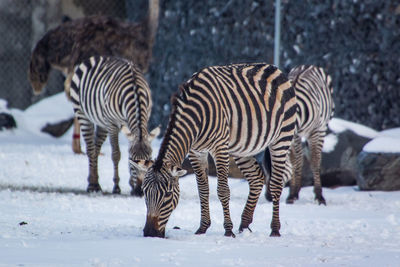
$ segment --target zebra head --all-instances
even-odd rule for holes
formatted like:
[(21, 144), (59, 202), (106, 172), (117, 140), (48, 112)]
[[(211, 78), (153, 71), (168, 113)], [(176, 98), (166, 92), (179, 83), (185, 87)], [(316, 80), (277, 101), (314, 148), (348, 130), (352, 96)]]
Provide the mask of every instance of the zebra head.
[(146, 163), (151, 159), (152, 151), (151, 144), (152, 140), (158, 136), (160, 132), (160, 126), (154, 129), (149, 133), (147, 138), (140, 141), (125, 127), (122, 128), (122, 130), (125, 134), (130, 142), (129, 153), (129, 164), (130, 178), (129, 182), (132, 188), (131, 195), (142, 197), (143, 195), (142, 186), (143, 180), (147, 170), (147, 168), (138, 168), (139, 164), (134, 164), (134, 161), (141, 161), (144, 166), (149, 163)]
[(157, 237), (165, 237), (165, 228), (168, 220), (172, 212), (177, 206), (179, 198), (179, 185), (178, 181), (179, 177), (185, 175), (186, 171), (176, 166), (172, 166), (171, 164), (165, 164), (159, 169), (155, 169), (152, 160), (150, 165), (149, 162), (134, 161), (134, 163), (142, 170), (147, 169), (142, 188), (144, 193), (145, 200), (147, 208), (147, 212), (146, 223), (144, 229), (144, 236)]

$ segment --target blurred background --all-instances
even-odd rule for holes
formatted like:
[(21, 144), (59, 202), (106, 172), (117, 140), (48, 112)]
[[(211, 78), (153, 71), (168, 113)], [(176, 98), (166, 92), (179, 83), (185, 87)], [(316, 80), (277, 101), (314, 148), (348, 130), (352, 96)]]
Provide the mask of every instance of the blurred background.
[[(287, 73), (295, 65), (312, 64), (323, 67), (332, 76), (337, 117), (364, 124), (377, 130), (400, 126), (400, 2), (396, 0), (377, 1), (373, 0), (309, 0), (305, 1), (281, 0), (281, 33), (280, 68)], [(178, 85), (190, 78), (193, 73), (206, 66), (245, 62), (262, 62), (273, 63), (274, 45), (274, 22), (275, 0), (228, 0), (224, 1), (206, 0), (160, 0), (160, 11), (159, 26), (149, 72), (147, 76), (153, 95), (153, 111), (149, 128), (161, 123), (165, 129), (170, 111), (170, 96), (178, 90)], [(53, 71), (46, 88), (40, 96), (34, 96), (27, 79), (27, 73), (31, 52), (36, 44), (47, 31), (59, 25), (66, 16), (72, 19), (95, 14), (102, 14), (130, 21), (139, 21), (147, 15), (147, 0), (0, 0), (0, 99), (6, 99), (9, 108), (25, 109), (41, 99), (63, 91), (63, 75), (57, 71)]]

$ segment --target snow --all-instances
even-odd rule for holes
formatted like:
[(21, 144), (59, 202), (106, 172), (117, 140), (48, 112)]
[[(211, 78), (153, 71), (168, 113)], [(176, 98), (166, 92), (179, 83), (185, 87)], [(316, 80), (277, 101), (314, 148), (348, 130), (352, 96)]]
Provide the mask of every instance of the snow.
[(326, 136), (325, 135), (323, 147), (323, 152), (328, 153), (334, 151), (336, 145), (338, 141), (338, 138), (336, 134), (331, 133)]
[(372, 129), (363, 125), (351, 122), (336, 118), (333, 118), (329, 123), (329, 127), (332, 132), (326, 136), (323, 148), (323, 152), (329, 152), (333, 151), (335, 146), (337, 142), (337, 134), (342, 132), (346, 130), (350, 130), (361, 136), (372, 139), (372, 140), (363, 147), (363, 151), (371, 153), (400, 153), (400, 128), (389, 129), (379, 132)]
[(395, 129), (391, 129), (383, 131), (378, 134), (376, 138), (375, 138), (369, 142), (364, 146), (363, 151), (365, 151), (371, 153), (400, 153), (400, 128), (393, 128)]
[[(38, 138), (34, 141), (39, 141), (58, 143), (58, 139), (50, 139), (49, 135), (40, 131), (47, 123), (51, 123), (58, 122), (69, 119), (73, 117), (73, 111), (72, 104), (69, 103), (64, 93), (60, 93), (44, 99), (38, 103), (31, 106), (22, 112), (21, 110), (15, 109), (7, 110), (5, 103), (0, 102), (0, 112), (7, 112), (13, 115), (19, 129), (5, 132), (0, 132), (0, 136), (4, 141), (6, 140), (24, 142), (31, 142), (31, 137)], [(71, 133), (68, 137), (72, 137)]]
[(378, 132), (370, 128), (363, 125), (337, 118), (332, 118), (329, 123), (328, 126), (331, 131), (324, 139), (323, 152), (328, 153), (333, 151), (338, 141), (338, 134), (347, 130), (350, 130), (359, 135), (368, 138), (373, 138), (377, 136)]
[[(105, 143), (102, 150), (104, 155), (99, 158), (100, 183), (106, 194), (86, 194), (88, 168), (86, 155), (73, 155), (70, 144), (71, 130), (58, 140), (40, 132), (40, 126), (56, 118), (68, 118), (72, 113), (72, 109), (62, 93), (25, 111), (9, 110), (15, 117), (19, 126), (17, 130), (0, 132), (0, 266), (323, 266), (400, 266), (400, 192), (359, 191), (356, 187), (323, 188), (327, 206), (320, 206), (314, 202), (313, 189), (305, 186), (300, 193), (300, 200), (293, 205), (284, 203), (289, 190), (284, 189), (280, 204), (281, 238), (269, 238), (272, 206), (262, 195), (256, 208), (251, 232), (237, 233), (241, 214), (248, 192), (247, 182), (237, 179), (229, 179), (231, 194), (230, 207), (236, 238), (224, 237), (222, 209), (216, 193), (216, 177), (210, 177), (210, 191), (211, 227), (205, 235), (193, 235), (200, 223), (200, 208), (195, 178), (192, 174), (180, 179), (180, 201), (167, 224), (166, 239), (142, 237), (146, 211), (144, 199), (130, 196), (128, 183), (127, 142), (121, 135), (121, 152), (120, 173), (122, 194), (117, 196), (110, 194), (113, 186), (112, 177), (111, 149), (109, 143)], [(157, 155), (160, 139), (153, 143), (153, 156)], [(52, 110), (57, 104), (57, 111)]]
[(363, 125), (337, 118), (332, 118), (328, 124), (330, 129), (335, 133), (339, 133), (349, 129), (350, 130), (361, 136), (363, 136), (369, 138), (373, 138), (377, 136), (378, 132), (370, 128)]

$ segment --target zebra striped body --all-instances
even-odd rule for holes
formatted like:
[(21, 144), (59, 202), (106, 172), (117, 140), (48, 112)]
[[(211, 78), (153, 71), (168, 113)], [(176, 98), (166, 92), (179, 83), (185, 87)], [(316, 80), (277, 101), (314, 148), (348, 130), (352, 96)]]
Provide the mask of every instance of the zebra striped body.
[(303, 162), (302, 143), (302, 138), (307, 140), (308, 145), (310, 149), (310, 162), (314, 180), (314, 191), (316, 200), (321, 204), (326, 204), (324, 197), (322, 195), (322, 190), (320, 176), (321, 153), (328, 123), (334, 112), (334, 104), (332, 96), (333, 91), (331, 77), (321, 68), (314, 66), (308, 66), (302, 65), (292, 69), (289, 74), (289, 78), (292, 82), (294, 89), (295, 87), (298, 106), (297, 119), (297, 133), (294, 138), (290, 156), (293, 167), (292, 178), (290, 182), (290, 192), (286, 203), (293, 203), (298, 197), (301, 186), (301, 178)]
[[(119, 182), (118, 165), (120, 158), (118, 139), (119, 130), (123, 127), (127, 128), (131, 134), (129, 154), (130, 160), (148, 160), (151, 156), (150, 140), (152, 136), (148, 134), (147, 123), (150, 115), (152, 102), (149, 88), (141, 72), (129, 61), (121, 59), (96, 56), (83, 61), (75, 67), (72, 79), (70, 92), (75, 114), (79, 121), (84, 139), (86, 143), (87, 153), (89, 160), (89, 182), (88, 191), (101, 191), (98, 179), (97, 161), (100, 149), (108, 134), (110, 135), (110, 141), (112, 148), (112, 158), (114, 165), (114, 186), (113, 193), (120, 193)], [(132, 193), (140, 195), (141, 189), (140, 173), (130, 165)]]
[(271, 190), (274, 201), (271, 235), (279, 235), (280, 224), (279, 219), (279, 200), (282, 188), (282, 180), (281, 171), (284, 167), (295, 128), (296, 103), (294, 90), (285, 75), (273, 65), (261, 64), (242, 64), (208, 67), (193, 75), (189, 81), (181, 85), (180, 92), (173, 100), (170, 121), (158, 157), (154, 163), (150, 162), (141, 169), (149, 169), (144, 180), (143, 187), (147, 208), (147, 217), (144, 236), (164, 236), (166, 224), (171, 213), (178, 203), (179, 193), (178, 177), (185, 173), (180, 167), (187, 153), (196, 175), (201, 205), (201, 221), (197, 234), (205, 233), (210, 225), (209, 206), (209, 189), (207, 173), (207, 157), (209, 152), (216, 163), (218, 182), (218, 196), (223, 207), (225, 235), (233, 236), (229, 207), (230, 193), (227, 180), (229, 164), (229, 156), (232, 156), (249, 183), (250, 191), (242, 216), (240, 231), (248, 227), (252, 220), (254, 210), (264, 183), (264, 175), (254, 156), (269, 146), (272, 152), (272, 169)]

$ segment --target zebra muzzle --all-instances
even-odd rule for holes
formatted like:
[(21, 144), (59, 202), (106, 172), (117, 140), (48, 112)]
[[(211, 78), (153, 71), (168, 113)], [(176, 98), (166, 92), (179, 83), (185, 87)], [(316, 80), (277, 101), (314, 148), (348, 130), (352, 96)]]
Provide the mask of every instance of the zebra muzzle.
[(144, 237), (157, 237), (164, 238), (165, 236), (165, 230), (161, 231), (159, 229), (158, 217), (149, 216), (149, 214), (147, 217), (145, 226), (143, 231), (144, 235)]

